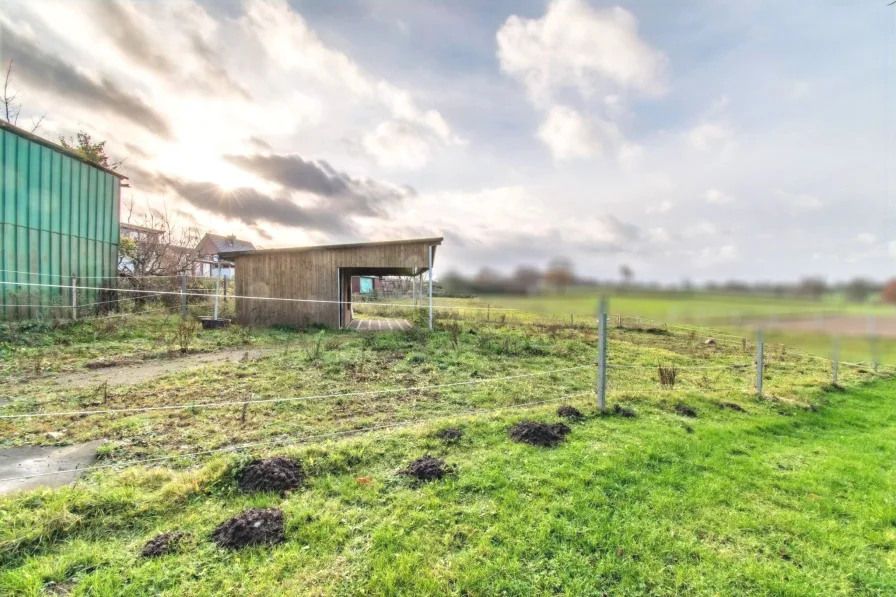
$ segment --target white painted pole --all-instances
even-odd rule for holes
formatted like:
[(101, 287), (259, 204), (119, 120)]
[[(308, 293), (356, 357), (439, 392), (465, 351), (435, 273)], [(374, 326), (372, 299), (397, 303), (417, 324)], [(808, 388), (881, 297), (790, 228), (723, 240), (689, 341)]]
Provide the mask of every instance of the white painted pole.
[(187, 313), (187, 298), (186, 294), (187, 286), (187, 275), (185, 269), (181, 277), (181, 313), (182, 317), (185, 317)]
[(597, 404), (600, 412), (605, 412), (606, 408), (606, 391), (607, 373), (606, 369), (607, 351), (607, 301), (606, 297), (601, 297), (599, 302), (598, 311), (598, 359), (596, 392), (597, 394)]
[(72, 317), (73, 320), (77, 320), (77, 277), (73, 275), (71, 278), (71, 295)]
[(214, 311), (214, 319), (217, 320), (219, 313), (219, 296), (220, 292), (221, 270), (220, 261), (217, 265), (216, 284), (215, 296)]
[(433, 331), (433, 274), (434, 246), (430, 245), (429, 250), (429, 269), (428, 273), (429, 283), (429, 329)]

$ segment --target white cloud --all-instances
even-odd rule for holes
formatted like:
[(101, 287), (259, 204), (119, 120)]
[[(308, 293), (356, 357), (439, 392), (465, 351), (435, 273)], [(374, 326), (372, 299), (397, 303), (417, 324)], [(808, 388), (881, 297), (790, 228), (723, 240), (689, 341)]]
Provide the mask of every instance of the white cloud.
[(735, 198), (731, 195), (717, 189), (712, 188), (705, 191), (704, 196), (706, 203), (717, 205), (726, 205), (734, 202)]
[(818, 196), (806, 193), (796, 193), (780, 189), (776, 189), (775, 194), (782, 199), (789, 203), (794, 210), (798, 212), (809, 212), (818, 210), (825, 204)]
[(875, 235), (871, 233), (863, 232), (864, 233), (859, 233), (856, 237), (857, 242), (867, 245), (873, 245), (877, 239)]
[(896, 258), (896, 240), (888, 242), (888, 250), (891, 257)]
[(666, 213), (670, 211), (674, 206), (674, 202), (668, 199), (662, 201), (658, 204), (649, 206), (645, 209), (645, 214), (662, 213)]
[(666, 57), (641, 39), (636, 18), (623, 8), (595, 9), (580, 0), (558, 1), (550, 3), (544, 16), (538, 19), (527, 19), (512, 14), (497, 32), (498, 56), (502, 71), (524, 83), (533, 102), (539, 105), (551, 104), (554, 93), (564, 88), (575, 88), (585, 97), (602, 88), (654, 95), (664, 93), (666, 86), (665, 79)]
[(706, 247), (696, 252), (692, 252), (694, 264), (698, 267), (704, 268), (733, 262), (738, 260), (739, 256), (738, 248), (734, 245), (729, 244), (716, 247)]
[(702, 220), (688, 227), (684, 231), (684, 236), (690, 238), (713, 236), (717, 235), (719, 232), (717, 227), (711, 222), (704, 220)]
[(433, 109), (421, 109), (407, 90), (401, 89), (384, 80), (375, 81), (364, 73), (346, 54), (326, 47), (300, 14), (294, 12), (284, 0), (248, 0), (246, 7), (246, 18), (249, 26), (255, 33), (259, 42), (267, 51), (269, 58), (277, 63), (283, 70), (300, 73), (318, 82), (337, 86), (359, 97), (377, 100), (389, 109), (393, 118), (414, 124), (427, 130), (442, 142), (458, 144), (465, 143), (461, 138), (453, 134), (448, 123), (438, 111)]
[(376, 161), (381, 166), (393, 168), (419, 169), (427, 163), (429, 154), (429, 146), (413, 127), (405, 123), (390, 121), (379, 124), (375, 130), (363, 136), (361, 143), (364, 151)]
[[(548, 113), (536, 136), (548, 146), (556, 160), (591, 158), (600, 155), (610, 146), (622, 165), (628, 165), (643, 152), (641, 146), (626, 139), (616, 122), (626, 113), (625, 97), (631, 94), (657, 96), (666, 91), (666, 57), (640, 38), (635, 17), (623, 8), (595, 9), (580, 0), (558, 1), (551, 2), (542, 18), (528, 19), (512, 14), (497, 32), (497, 55), (503, 72), (523, 83), (532, 103)], [(583, 114), (558, 102), (557, 97), (566, 90), (571, 90), (588, 99), (597, 93), (603, 94), (603, 101), (595, 109), (595, 113)]]
[(672, 240), (672, 236), (667, 229), (660, 227), (655, 227), (647, 230), (646, 234), (648, 241), (658, 244), (664, 244), (668, 243)]
[(602, 149), (601, 142), (594, 133), (593, 128), (589, 122), (573, 109), (563, 106), (554, 106), (549, 112), (547, 118), (538, 130), (536, 137), (547, 145), (555, 160), (565, 160), (579, 158), (588, 158), (601, 153)]
[(707, 151), (720, 149), (729, 144), (733, 137), (733, 133), (729, 127), (717, 122), (704, 122), (687, 131), (686, 138), (689, 144), (695, 149), (702, 151)]

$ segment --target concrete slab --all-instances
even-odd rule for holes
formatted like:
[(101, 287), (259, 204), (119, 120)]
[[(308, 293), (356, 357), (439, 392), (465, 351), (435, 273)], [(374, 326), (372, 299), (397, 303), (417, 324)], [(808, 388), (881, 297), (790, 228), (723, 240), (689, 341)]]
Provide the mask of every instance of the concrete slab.
[(405, 319), (367, 319), (363, 320), (355, 319), (348, 324), (348, 329), (360, 331), (398, 331), (411, 329), (412, 325)]
[[(87, 467), (96, 460), (96, 450), (105, 440), (97, 440), (87, 443), (61, 447), (51, 446), (30, 446), (4, 449), (0, 450), (0, 479), (33, 475), (55, 471)], [(40, 487), (57, 487), (71, 483), (81, 475), (81, 471), (77, 471), (0, 482), (0, 495)]]

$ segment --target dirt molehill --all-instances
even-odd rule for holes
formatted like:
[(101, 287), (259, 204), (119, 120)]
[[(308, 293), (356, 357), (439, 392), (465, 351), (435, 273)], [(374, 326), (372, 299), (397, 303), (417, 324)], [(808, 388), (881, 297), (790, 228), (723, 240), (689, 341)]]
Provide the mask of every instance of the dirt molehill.
[(173, 531), (161, 534), (148, 541), (144, 546), (141, 552), (141, 557), (157, 557), (174, 551), (181, 540), (187, 536), (187, 532)]
[(510, 438), (515, 441), (532, 445), (543, 446), (554, 446), (565, 440), (565, 435), (570, 432), (570, 428), (562, 423), (557, 423), (551, 424), (547, 423), (524, 420), (511, 427), (509, 431)]
[(613, 410), (614, 414), (616, 414), (626, 418), (633, 418), (636, 416), (635, 412), (631, 409), (626, 407), (622, 407), (618, 404), (615, 404)]
[(406, 468), (399, 471), (399, 474), (410, 476), (419, 481), (429, 481), (441, 479), (454, 472), (452, 467), (446, 464), (443, 460), (427, 455), (410, 463)]
[(676, 404), (674, 408), (675, 412), (680, 415), (692, 418), (697, 418), (697, 412), (692, 408), (684, 404)]
[(727, 402), (719, 402), (719, 408), (733, 410), (737, 412), (745, 413), (748, 411), (741, 406), (735, 403)]
[(301, 486), (305, 477), (301, 462), (280, 456), (263, 459), (255, 459), (248, 463), (240, 473), (238, 481), (242, 492), (257, 492), (270, 491), (283, 492), (295, 489)]
[(265, 509), (250, 509), (224, 522), (215, 529), (212, 535), (213, 541), (220, 547), (231, 549), (238, 549), (249, 546), (260, 545), (269, 545), (282, 542), (284, 538), (284, 523), (282, 510), (274, 508)]
[(562, 405), (557, 410), (557, 415), (563, 417), (571, 419), (580, 419), (584, 417), (584, 416), (579, 410), (572, 406), (568, 405)]
[(437, 437), (443, 441), (447, 443), (453, 443), (458, 441), (462, 438), (463, 434), (463, 430), (456, 428), (446, 428), (441, 430), (437, 433)]

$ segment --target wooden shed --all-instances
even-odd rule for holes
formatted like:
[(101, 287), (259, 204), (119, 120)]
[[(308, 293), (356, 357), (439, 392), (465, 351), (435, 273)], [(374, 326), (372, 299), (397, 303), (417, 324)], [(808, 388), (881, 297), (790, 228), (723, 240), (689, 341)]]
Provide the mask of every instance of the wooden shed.
[(221, 256), (235, 263), (235, 289), (237, 321), (242, 324), (270, 325), (274, 324), (303, 325), (320, 324), (336, 328), (345, 328), (352, 320), (352, 305), (351, 281), (354, 276), (415, 276), (430, 271), (435, 257), (436, 247), (442, 243), (442, 238), (420, 239), (261, 250), (222, 252)]

